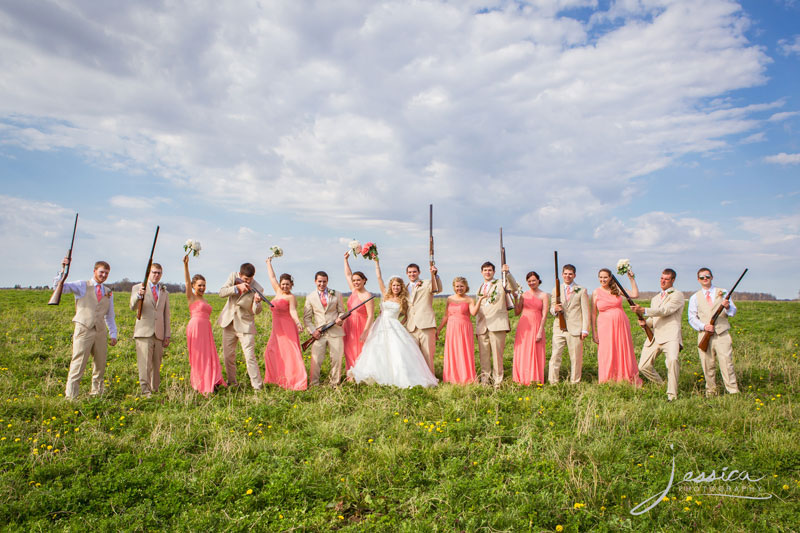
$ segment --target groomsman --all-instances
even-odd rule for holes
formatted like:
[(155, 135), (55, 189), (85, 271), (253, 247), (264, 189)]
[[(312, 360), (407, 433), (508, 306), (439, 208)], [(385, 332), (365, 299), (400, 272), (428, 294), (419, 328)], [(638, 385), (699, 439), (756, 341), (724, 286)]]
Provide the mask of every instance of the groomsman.
[(136, 347), (140, 389), (143, 397), (150, 397), (152, 393), (158, 392), (160, 384), (160, 368), (164, 350), (170, 343), (170, 317), (169, 296), (167, 290), (159, 283), (163, 271), (160, 263), (152, 263), (146, 289), (141, 283), (133, 286), (131, 291), (130, 306), (131, 310), (137, 312), (139, 300), (143, 300), (141, 318), (136, 320), (134, 330), (134, 338)]
[(502, 270), (505, 274), (506, 283), (505, 287), (499, 280), (494, 279), (495, 267), (492, 263), (487, 261), (481, 267), (481, 271), (484, 281), (477, 294), (486, 296), (482, 303), (476, 316), (476, 335), (479, 348), (481, 369), (480, 380), (481, 384), (489, 384), (490, 374), (495, 387), (502, 382), (504, 372), (503, 363), (503, 357), (506, 335), (510, 329), (510, 324), (507, 307), (506, 291), (516, 292), (519, 287), (510, 272), (508, 265), (502, 265)]
[(570, 264), (565, 264), (562, 269), (561, 295), (562, 304), (555, 304), (555, 287), (552, 292), (550, 311), (551, 315), (556, 316), (559, 312), (563, 312), (567, 328), (566, 332), (561, 330), (558, 318), (553, 321), (552, 346), (552, 352), (549, 367), (548, 379), (551, 384), (558, 383), (563, 351), (566, 345), (570, 358), (570, 383), (575, 384), (580, 382), (582, 376), (583, 342), (589, 333), (590, 315), (589, 299), (585, 288), (574, 282), (576, 274), (576, 268)]
[(438, 274), (438, 270), (434, 265), (430, 266), (431, 280), (419, 280), (420, 269), (417, 264), (412, 263), (407, 266), (406, 272), (409, 282), (407, 286), (409, 294), (409, 308), (407, 314), (406, 327), (416, 341), (428, 364), (432, 374), (434, 374), (434, 363), (436, 343), (436, 321), (433, 306), (433, 295), (441, 292), (442, 285)]
[(240, 266), (239, 272), (231, 273), (223, 286), (219, 291), (219, 296), (228, 299), (216, 322), (223, 330), (223, 352), (227, 381), (229, 386), (238, 386), (236, 375), (236, 349), (237, 343), (241, 344), (251, 385), (256, 390), (262, 390), (263, 384), (259, 364), (255, 354), (255, 315), (262, 312), (261, 299), (250, 287), (254, 287), (263, 292), (263, 287), (253, 279), (255, 274), (255, 266), (249, 263), (245, 263)]
[[(733, 317), (736, 313), (736, 308), (734, 304), (726, 295), (726, 291), (713, 286), (713, 275), (709, 268), (704, 267), (699, 269), (697, 274), (701, 289), (690, 297), (688, 311), (689, 324), (698, 332), (698, 345), (706, 331), (712, 332), (707, 351), (698, 350), (699, 355), (706, 385), (706, 397), (717, 395), (716, 382), (716, 364), (718, 360), (723, 382), (727, 392), (732, 394), (740, 392), (738, 386), (733, 364), (729, 317)], [(714, 325), (710, 324), (711, 318), (719, 306), (725, 309), (718, 317)]]
[[(307, 331), (315, 340), (311, 347), (311, 368), (310, 385), (315, 386), (319, 384), (321, 366), (325, 358), (326, 350), (329, 350), (331, 362), (329, 381), (332, 386), (336, 386), (340, 383), (342, 360), (344, 349), (344, 332), (340, 315), (345, 312), (344, 303), (339, 293), (327, 287), (328, 279), (327, 272), (320, 271), (315, 274), (316, 291), (306, 296), (303, 314), (303, 320)], [(335, 322), (334, 326), (321, 333), (319, 328), (330, 322)]]
[(655, 358), (660, 353), (664, 353), (667, 370), (667, 397), (669, 402), (677, 399), (679, 375), (679, 353), (682, 347), (681, 317), (686, 302), (683, 293), (673, 287), (676, 277), (676, 273), (672, 268), (667, 268), (662, 271), (660, 279), (661, 292), (652, 298), (650, 308), (646, 308), (636, 305), (631, 308), (636, 313), (644, 313), (645, 319), (638, 319), (640, 325), (648, 324), (653, 330), (655, 336), (652, 341), (645, 339), (638, 366), (640, 374), (652, 381), (660, 384), (664, 381), (654, 367)]
[[(117, 342), (117, 330), (112, 291), (104, 285), (110, 271), (110, 265), (104, 261), (97, 261), (94, 266), (93, 278), (87, 281), (64, 282), (63, 293), (71, 293), (75, 294), (76, 313), (72, 320), (75, 325), (73, 337), (73, 351), (66, 384), (65, 398), (72, 400), (77, 398), (80, 382), (90, 355), (93, 359), (93, 369), (90, 395), (94, 396), (102, 394), (104, 390), (104, 376), (107, 359), (107, 343), (114, 347)], [(64, 274), (64, 269), (69, 262), (67, 257), (62, 262), (62, 271), (54, 281), (55, 286)], [(107, 341), (106, 334), (102, 326), (104, 321), (111, 341)]]

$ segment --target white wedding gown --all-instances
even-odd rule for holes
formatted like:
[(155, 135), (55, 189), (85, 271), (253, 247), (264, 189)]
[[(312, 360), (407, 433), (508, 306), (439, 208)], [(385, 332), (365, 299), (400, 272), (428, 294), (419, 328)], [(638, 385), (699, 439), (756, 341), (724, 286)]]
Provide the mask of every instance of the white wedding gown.
[(438, 380), (431, 372), (418, 346), (410, 334), (398, 319), (400, 308), (399, 302), (382, 302), (380, 315), (374, 323), (361, 352), (355, 364), (347, 374), (358, 382), (375, 383), (383, 385), (392, 385), (403, 388), (408, 388), (419, 385), (427, 387), (438, 385)]

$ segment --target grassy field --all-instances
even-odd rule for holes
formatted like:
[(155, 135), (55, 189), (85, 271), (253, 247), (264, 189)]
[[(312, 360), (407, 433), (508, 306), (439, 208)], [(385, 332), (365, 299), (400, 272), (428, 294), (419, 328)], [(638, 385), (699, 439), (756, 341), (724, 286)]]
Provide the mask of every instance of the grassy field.
[[(73, 296), (66, 296), (59, 308), (45, 305), (50, 294), (34, 291), (0, 290), (0, 528), (7, 530), (165, 530), (276, 531), (280, 530), (487, 531), (795, 531), (800, 530), (800, 412), (794, 403), (800, 396), (800, 303), (741, 302), (733, 324), (735, 363), (742, 394), (706, 400), (693, 334), (685, 324), (679, 400), (667, 404), (664, 386), (598, 385), (595, 346), (587, 341), (583, 384), (525, 387), (506, 381), (499, 389), (443, 385), (426, 391), (351, 385), (292, 393), (272, 386), (257, 394), (248, 387), (203, 398), (190, 388), (184, 329), (189, 317), (185, 297), (173, 295), (173, 340), (164, 358), (161, 392), (146, 400), (139, 397), (132, 330), (134, 320), (123, 296), (117, 303), (120, 343), (109, 351), (107, 395), (99, 399), (87, 398), (90, 368), (82, 381), (80, 401), (66, 402), (63, 395), (71, 348)], [(735, 479), (703, 483), (679, 483), (687, 472), (719, 472), (748, 471), (751, 481)], [(640, 516), (629, 513), (634, 506), (666, 488), (675, 459), (675, 483), (662, 503)], [(258, 317), (257, 353), (263, 353), (270, 326), (267, 312)], [(706, 493), (772, 497), (765, 501), (706, 495)], [(511, 377), (511, 335), (506, 350), (506, 376)], [(224, 302), (211, 295), (215, 319)], [(644, 335), (635, 327), (635, 342), (640, 348)], [(239, 377), (246, 376), (240, 354)], [(656, 367), (664, 376), (663, 357)], [(445, 302), (436, 301), (439, 317)], [(437, 372), (442, 373), (440, 345)]]

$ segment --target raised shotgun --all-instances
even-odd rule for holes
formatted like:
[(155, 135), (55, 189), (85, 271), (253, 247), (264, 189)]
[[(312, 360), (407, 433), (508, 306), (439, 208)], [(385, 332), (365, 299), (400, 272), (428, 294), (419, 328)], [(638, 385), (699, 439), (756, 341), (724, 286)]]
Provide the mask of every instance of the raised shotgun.
[[(435, 266), (434, 253), (433, 222), (433, 208), (432, 204), (429, 204), (429, 264), (431, 267)], [(439, 292), (440, 288), (437, 283), (435, 275), (432, 275), (431, 282), (433, 288), (433, 292)]]
[[(557, 305), (561, 304), (560, 281), (559, 276), (558, 259), (558, 255), (557, 251), (554, 251), (555, 273), (555, 304)], [(562, 331), (567, 332), (567, 327), (566, 322), (563, 310), (556, 313), (559, 321), (559, 326)]]
[[(703, 336), (698, 344), (698, 348), (703, 351), (707, 351), (710, 340), (713, 332), (705, 331)], [(724, 299), (729, 299), (748, 270), (746, 267), (745, 269), (734, 285), (726, 295)], [(721, 304), (711, 317), (710, 324), (713, 326), (724, 308)]]
[[(144, 280), (142, 286), (146, 289), (152, 264), (154, 251), (156, 244), (160, 228), (160, 226), (157, 226), (154, 239), (146, 269)], [(144, 298), (138, 299), (137, 308), (137, 320), (141, 319), (142, 312), (143, 306)]]
[[(617, 285), (627, 300), (630, 306), (632, 307), (636, 305), (632, 298), (628, 294), (624, 287), (620, 283), (616, 277), (612, 274), (612, 278), (613, 282)], [(654, 334), (652, 330), (645, 321), (645, 324), (641, 326), (644, 329), (648, 339), (648, 341), (652, 341), (654, 338)], [(637, 317), (643, 320), (646, 320), (643, 314), (636, 313)]]
[[(336, 322), (339, 318), (343, 321), (349, 317), (352, 313), (354, 311), (376, 297), (375, 294), (363, 302), (349, 310), (340, 317), (335, 320), (328, 323), (319, 328), (318, 328), (321, 334), (336, 325)], [(302, 350), (305, 351), (310, 345), (314, 343), (316, 339), (313, 337), (311, 337), (302, 344)]]
[(507, 311), (515, 308), (514, 301), (506, 287), (507, 283), (507, 273), (503, 270), (503, 266), (507, 264), (506, 261), (506, 255), (505, 248), (503, 242), (503, 231), (501, 226), (500, 229), (500, 244), (501, 266), (501, 280), (504, 292), (506, 303)]
[(67, 278), (69, 271), (74, 243), (78, 219), (78, 213), (76, 213), (70, 247), (67, 254), (68, 261), (62, 268), (59, 279), (56, 285), (49, 301), (48, 300), (48, 305), (59, 305), (63, 289), (63, 286)]

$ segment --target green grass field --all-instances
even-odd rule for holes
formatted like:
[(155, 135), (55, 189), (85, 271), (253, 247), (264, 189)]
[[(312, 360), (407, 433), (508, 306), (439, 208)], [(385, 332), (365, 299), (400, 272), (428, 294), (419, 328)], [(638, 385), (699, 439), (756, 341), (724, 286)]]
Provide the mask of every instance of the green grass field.
[[(706, 400), (693, 334), (685, 324), (679, 400), (667, 404), (664, 386), (598, 385), (595, 344), (586, 343), (583, 384), (525, 387), (506, 381), (499, 389), (445, 385), (425, 390), (352, 385), (293, 393), (272, 386), (257, 394), (249, 386), (204, 398), (190, 388), (184, 329), (189, 317), (184, 296), (172, 295), (173, 341), (164, 358), (161, 392), (146, 400), (139, 397), (132, 331), (134, 316), (126, 307), (127, 295), (117, 295), (118, 346), (109, 349), (108, 392), (100, 399), (87, 398), (90, 368), (84, 377), (78, 402), (62, 398), (71, 350), (73, 296), (65, 296), (59, 308), (46, 305), (50, 293), (19, 290), (0, 291), (0, 526), (4, 530), (127, 530), (276, 531), (280, 530), (477, 531), (800, 531), (800, 412), (794, 403), (800, 396), (800, 303), (741, 302), (733, 326), (736, 373), (743, 393)], [(679, 483), (687, 472), (720, 473), (723, 469), (747, 471), (753, 481)], [(629, 512), (638, 503), (665, 490), (675, 458), (675, 483), (663, 503), (637, 517)], [(269, 313), (258, 316), (257, 352), (263, 354), (269, 331)], [(768, 501), (712, 496), (705, 493), (768, 496)], [(513, 337), (508, 338), (505, 374), (510, 378)], [(215, 319), (224, 302), (212, 294)], [(634, 326), (635, 343), (641, 348), (644, 333)], [(436, 300), (438, 315), (443, 314), (444, 300)], [(240, 354), (239, 377), (246, 376)], [(441, 375), (441, 344), (436, 370)], [(664, 376), (663, 356), (656, 367)]]

